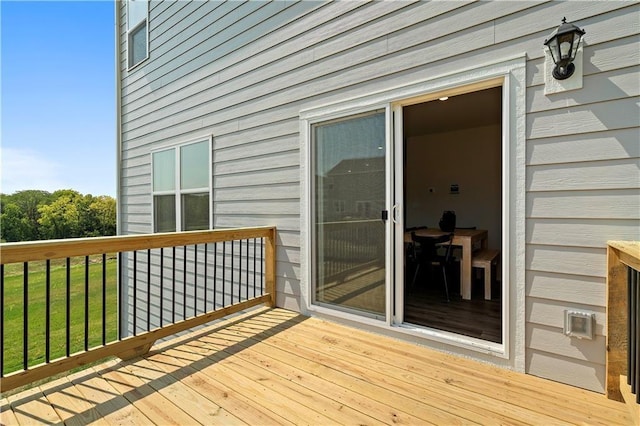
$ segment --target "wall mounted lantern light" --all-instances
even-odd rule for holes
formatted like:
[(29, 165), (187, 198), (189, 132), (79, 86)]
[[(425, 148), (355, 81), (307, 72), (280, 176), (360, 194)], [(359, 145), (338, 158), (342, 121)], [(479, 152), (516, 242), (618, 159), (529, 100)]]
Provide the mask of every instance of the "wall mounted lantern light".
[(574, 73), (575, 67), (573, 63), (576, 56), (581, 39), (585, 32), (573, 24), (566, 22), (566, 18), (562, 18), (562, 23), (550, 36), (544, 43), (548, 47), (553, 60), (555, 64), (553, 71), (553, 77), (558, 80), (563, 80), (568, 78)]

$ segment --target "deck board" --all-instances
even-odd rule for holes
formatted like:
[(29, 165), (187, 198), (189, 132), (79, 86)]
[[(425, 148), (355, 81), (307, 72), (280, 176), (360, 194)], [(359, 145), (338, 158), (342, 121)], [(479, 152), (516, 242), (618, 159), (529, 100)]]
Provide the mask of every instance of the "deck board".
[[(377, 361), (379, 370), (390, 372), (397, 368), (390, 376), (408, 377), (406, 371), (415, 376), (411, 378), (415, 383), (426, 384), (430, 388), (451, 396), (456, 395), (455, 387), (466, 392), (458, 395), (468, 407), (477, 400), (481, 401), (478, 408), (485, 412), (493, 406), (487, 404), (486, 397), (508, 403), (508, 411), (511, 416), (520, 411), (526, 421), (530, 422), (539, 414), (544, 414), (538, 419), (542, 424), (551, 415), (556, 421), (564, 419), (569, 422), (581, 421), (595, 423), (609, 424), (611, 420), (608, 416), (603, 416), (596, 410), (586, 413), (566, 412), (566, 405), (574, 402), (576, 396), (582, 397), (582, 403), (597, 404), (602, 400), (599, 395), (584, 391), (569, 398), (551, 393), (539, 392), (540, 388), (552, 384), (551, 391), (557, 390), (559, 384), (525, 375), (515, 375), (518, 379), (525, 378), (522, 383), (518, 380), (513, 380), (514, 373), (494, 367), (486, 367), (479, 369), (477, 363), (451, 356), (431, 357), (429, 351), (416, 353), (414, 345), (398, 341), (389, 346), (387, 341), (371, 342), (371, 335), (357, 330), (341, 328), (337, 329), (325, 322), (326, 328), (314, 328), (314, 339), (322, 339), (326, 344), (319, 349), (342, 362), (348, 356), (331, 348), (337, 345), (362, 355), (361, 363), (365, 366), (373, 366)], [(302, 334), (301, 339), (305, 339), (310, 331), (305, 323), (290, 332)], [(483, 395), (488, 388), (492, 390), (489, 395)], [(504, 406), (497, 405), (496, 410), (504, 410)], [(371, 351), (370, 345), (376, 346), (376, 351)], [(536, 406), (541, 408), (536, 414)], [(595, 395), (596, 399), (588, 398)]]
[(18, 420), (15, 414), (11, 408), (9, 401), (5, 398), (0, 399), (0, 423), (5, 426), (11, 426), (19, 424)]
[[(377, 412), (377, 418), (384, 419), (387, 424), (398, 418), (398, 411), (402, 411), (402, 416), (415, 415), (407, 421), (425, 423), (426, 422), (456, 424), (462, 419), (473, 422), (479, 421), (483, 416), (482, 412), (471, 413), (463, 403), (456, 404), (448, 398), (429, 388), (416, 386), (411, 382), (399, 380), (392, 384), (393, 379), (379, 372), (388, 367), (379, 365), (369, 358), (363, 362), (350, 353), (334, 351), (325, 352), (324, 342), (308, 344), (304, 336), (299, 336), (301, 345), (295, 345), (286, 339), (281, 339), (276, 335), (254, 350), (243, 351), (237, 356), (266, 355), (278, 360), (285, 365), (294, 365), (302, 371), (309, 371), (318, 376), (325, 378), (327, 382), (324, 387), (328, 394), (338, 395), (341, 390), (359, 386), (355, 396), (363, 402), (356, 401), (365, 412), (377, 411), (378, 407), (388, 407), (386, 412)], [(430, 409), (414, 414), (416, 397)], [(291, 376), (285, 375), (286, 380), (297, 380), (297, 375)], [(374, 407), (365, 406), (372, 401), (376, 403)], [(290, 353), (296, 353), (299, 357), (291, 358)], [(345, 403), (355, 403), (346, 400)]]
[[(70, 382), (76, 389), (86, 400), (91, 402), (102, 418), (107, 424), (114, 425), (132, 425), (149, 424), (150, 420), (136, 407), (132, 404), (106, 381), (100, 374), (102, 370), (98, 368), (94, 368), (69, 376)], [(104, 368), (107, 369), (109, 364), (106, 364)]]
[[(294, 382), (300, 391), (308, 395), (321, 394), (312, 398), (322, 399), (324, 395), (329, 395), (335, 400), (329, 405), (322, 407), (325, 409), (333, 407), (335, 411), (331, 415), (334, 423), (338, 422), (342, 424), (373, 424), (381, 422), (386, 423), (395, 418), (402, 417), (409, 421), (417, 422), (421, 420), (405, 412), (399, 415), (397, 408), (386, 404), (372, 404), (370, 399), (357, 392), (351, 391), (340, 377), (330, 376), (331, 372), (326, 370), (319, 371), (312, 365), (306, 365), (296, 369), (292, 361), (299, 359), (298, 357), (292, 358), (289, 352), (281, 351), (285, 362), (280, 362), (275, 358), (263, 355), (271, 347), (267, 344), (266, 349), (262, 347), (254, 349), (250, 347), (237, 353), (234, 359), (245, 359), (249, 360), (246, 364), (256, 364), (261, 365), (265, 372), (269, 371), (272, 375), (276, 373), (275, 380)], [(214, 344), (207, 335), (206, 344)], [(363, 418), (368, 415), (368, 419)], [(249, 358), (253, 355), (254, 359)]]
[(346, 424), (607, 424), (633, 424), (624, 404), (608, 400), (602, 395), (435, 351), (406, 342), (354, 329), (280, 309), (262, 309), (220, 322), (158, 345), (145, 357), (126, 361), (112, 361), (2, 399), (1, 423), (6, 424), (63, 423), (68, 424)]
[(39, 388), (33, 388), (19, 394), (10, 396), (7, 398), (11, 406), (12, 411), (20, 424), (30, 424), (39, 421), (46, 423), (55, 423), (60, 421), (58, 415), (45, 396)]
[(67, 377), (52, 381), (39, 387), (54, 408), (57, 414), (66, 425), (85, 425), (89, 423), (99, 425), (108, 425), (108, 422), (103, 419), (98, 411), (94, 408), (94, 404), (90, 401), (86, 400), (76, 387), (71, 385)]
[(138, 377), (166, 398), (178, 405), (193, 417), (197, 423), (206, 424), (216, 424), (235, 425), (246, 424), (242, 420), (227, 411), (214, 402), (190, 387), (183, 384), (178, 380), (165, 372), (153, 363), (146, 359), (140, 359), (134, 363), (127, 365), (127, 370), (132, 374)]
[(221, 382), (188, 364), (188, 361), (182, 361), (172, 356), (160, 353), (147, 359), (155, 366), (170, 374), (183, 384), (218, 404), (224, 409), (228, 411), (248, 424), (294, 424), (266, 407), (256, 405), (248, 398)]
[(100, 371), (101, 376), (118, 392), (122, 394), (129, 402), (137, 408), (154, 424), (178, 424), (182, 425), (197, 424), (196, 420), (183, 410), (182, 405), (175, 405), (140, 379), (125, 368), (121, 368), (117, 365), (113, 365)]

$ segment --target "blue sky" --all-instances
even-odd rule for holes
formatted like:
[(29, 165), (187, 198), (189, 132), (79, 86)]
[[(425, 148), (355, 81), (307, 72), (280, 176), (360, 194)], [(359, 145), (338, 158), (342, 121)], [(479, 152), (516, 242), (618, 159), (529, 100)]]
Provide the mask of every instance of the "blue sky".
[(1, 53), (1, 175), (0, 192), (9, 194), (23, 189), (40, 189), (50, 191), (70, 188), (86, 194), (115, 196), (116, 186), (115, 71), (114, 44), (114, 3), (110, 1), (2, 1), (0, 3)]

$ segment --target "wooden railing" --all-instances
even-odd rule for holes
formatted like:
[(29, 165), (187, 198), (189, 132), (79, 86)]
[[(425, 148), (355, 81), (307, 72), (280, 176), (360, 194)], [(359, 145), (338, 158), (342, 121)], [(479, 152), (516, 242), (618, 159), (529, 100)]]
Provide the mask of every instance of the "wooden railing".
[(0, 244), (0, 362), (1, 392), (7, 391), (112, 356), (125, 359), (146, 353), (157, 340), (260, 304), (275, 306), (275, 227), (260, 227), (205, 231)]
[(640, 417), (637, 402), (637, 396), (640, 389), (640, 292), (637, 281), (640, 268), (640, 241), (609, 241), (607, 249), (607, 324), (606, 391), (609, 398), (621, 401), (625, 401), (631, 406), (636, 422), (640, 421)]

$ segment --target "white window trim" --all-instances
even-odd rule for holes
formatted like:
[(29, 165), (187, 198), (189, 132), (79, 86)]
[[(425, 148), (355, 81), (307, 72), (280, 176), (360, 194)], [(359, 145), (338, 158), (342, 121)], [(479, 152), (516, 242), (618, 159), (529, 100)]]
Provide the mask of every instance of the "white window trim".
[[(180, 143), (155, 149), (150, 151), (151, 161), (151, 213), (152, 217), (151, 226), (151, 232), (155, 233), (156, 224), (154, 202), (154, 197), (158, 195), (175, 195), (175, 200), (176, 232), (184, 232), (182, 229), (182, 210), (181, 206), (183, 194), (198, 193), (208, 192), (209, 196), (209, 219), (208, 230), (213, 229), (213, 193), (212, 170), (212, 157), (213, 137), (211, 135), (190, 139)], [(208, 151), (209, 155), (207, 172), (209, 187), (193, 188), (182, 190), (180, 187), (180, 174), (181, 170), (180, 155), (181, 148), (190, 145), (203, 142), (205, 140), (208, 144)], [(164, 152), (170, 150), (174, 150), (175, 160), (175, 165), (174, 190), (155, 191), (153, 187), (153, 172), (154, 168), (153, 159), (155, 153)]]
[[(143, 63), (149, 58), (150, 54), (149, 27), (149, 1), (147, 0), (147, 12), (145, 17), (138, 22), (134, 23), (130, 28), (129, 25), (129, 7), (130, 1), (126, 1), (126, 7), (127, 19), (126, 17), (127, 29), (126, 35), (127, 51), (126, 55), (127, 57), (127, 71), (131, 71)], [(131, 33), (138, 29), (141, 25), (145, 25), (146, 29), (146, 53), (145, 57), (138, 62), (134, 64), (131, 63), (132, 61), (131, 51), (129, 47), (131, 40)]]
[[(518, 55), (400, 86), (392, 87), (339, 102), (305, 109), (300, 112), (301, 158), (301, 229), (301, 308), (307, 313), (355, 324), (391, 334), (403, 334), (406, 338), (445, 350), (482, 359), (520, 371), (525, 371), (525, 163), (526, 117), (525, 113), (526, 65), (526, 55)], [(396, 325), (389, 314), (386, 323), (313, 304), (311, 283), (312, 275), (312, 204), (313, 200), (312, 173), (311, 125), (317, 123), (383, 108), (390, 112), (395, 105), (410, 103), (412, 99), (436, 99), (444, 93), (450, 95), (466, 91), (470, 85), (498, 78), (503, 79), (502, 145), (503, 159), (503, 228), (502, 267), (503, 285), (506, 298), (503, 304), (503, 334), (505, 338), (502, 345), (445, 332), (419, 330)]]

